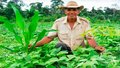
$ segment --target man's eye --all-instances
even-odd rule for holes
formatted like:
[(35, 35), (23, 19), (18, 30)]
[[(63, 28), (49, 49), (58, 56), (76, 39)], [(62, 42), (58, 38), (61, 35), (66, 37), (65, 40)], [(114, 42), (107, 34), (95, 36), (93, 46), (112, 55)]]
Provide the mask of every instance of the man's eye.
[(78, 9), (74, 9), (71, 8), (67, 9), (67, 11), (76, 11)]
[(68, 11), (71, 11), (71, 9), (68, 9)]
[(76, 9), (73, 9), (73, 11), (76, 11)]

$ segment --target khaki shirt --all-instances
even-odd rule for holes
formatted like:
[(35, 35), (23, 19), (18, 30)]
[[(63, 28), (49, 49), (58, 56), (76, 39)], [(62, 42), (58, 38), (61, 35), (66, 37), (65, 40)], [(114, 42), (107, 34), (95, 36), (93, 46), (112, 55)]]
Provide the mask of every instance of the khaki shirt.
[(57, 37), (59, 38), (59, 42), (62, 42), (68, 45), (71, 49), (71, 50), (75, 50), (76, 49), (80, 46), (83, 41), (85, 37), (88, 38), (93, 37), (89, 34), (91, 33), (86, 33), (88, 34), (84, 33), (90, 29), (90, 26), (89, 21), (84, 18), (78, 17), (77, 16), (77, 20), (74, 25), (72, 31), (68, 23), (67, 22), (67, 15), (66, 17), (62, 17), (62, 18), (56, 20), (53, 25), (52, 28), (53, 29), (58, 30), (56, 31), (52, 31), (48, 33), (48, 37), (54, 38)]

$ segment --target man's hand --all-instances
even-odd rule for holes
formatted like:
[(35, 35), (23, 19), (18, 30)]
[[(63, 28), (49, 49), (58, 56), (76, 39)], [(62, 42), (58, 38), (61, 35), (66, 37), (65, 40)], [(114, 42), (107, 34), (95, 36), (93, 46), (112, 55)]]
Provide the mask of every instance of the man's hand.
[(105, 51), (105, 48), (101, 46), (97, 46), (96, 45), (95, 50), (97, 50), (98, 53), (101, 53)]

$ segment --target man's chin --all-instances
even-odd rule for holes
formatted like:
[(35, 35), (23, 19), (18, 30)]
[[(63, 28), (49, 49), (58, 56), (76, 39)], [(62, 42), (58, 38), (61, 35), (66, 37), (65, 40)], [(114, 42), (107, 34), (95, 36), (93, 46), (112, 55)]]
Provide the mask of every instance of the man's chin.
[(74, 16), (70, 16), (71, 19), (77, 18)]

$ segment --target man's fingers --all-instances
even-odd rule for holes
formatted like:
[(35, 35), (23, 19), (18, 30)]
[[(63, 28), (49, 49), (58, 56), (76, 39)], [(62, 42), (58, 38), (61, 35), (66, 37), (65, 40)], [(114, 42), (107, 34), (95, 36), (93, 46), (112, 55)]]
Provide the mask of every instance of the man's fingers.
[(95, 49), (103, 52), (105, 49), (105, 48), (100, 46), (96, 46)]

